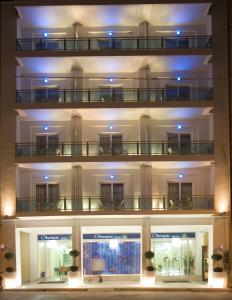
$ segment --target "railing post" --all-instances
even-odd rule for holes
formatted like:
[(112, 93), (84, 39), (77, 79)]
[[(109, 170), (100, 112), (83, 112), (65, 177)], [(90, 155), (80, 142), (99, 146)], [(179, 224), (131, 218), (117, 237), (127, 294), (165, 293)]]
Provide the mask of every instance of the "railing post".
[(64, 50), (66, 50), (66, 39), (64, 39)]
[(91, 50), (91, 42), (89, 37), (88, 40), (88, 50)]
[(139, 155), (139, 142), (137, 141), (136, 145), (137, 143), (137, 155)]
[(87, 90), (88, 94), (88, 102), (90, 102), (90, 89)]
[(66, 103), (66, 90), (63, 90), (64, 94), (63, 93), (64, 97), (63, 100), (64, 98), (64, 103)]
[(88, 200), (88, 208), (90, 212), (91, 210), (91, 197), (89, 195)]
[(86, 155), (89, 156), (89, 144), (90, 143), (86, 142)]
[(164, 49), (164, 37), (162, 35), (161, 40), (161, 49)]
[(166, 200), (165, 202), (166, 198), (163, 194), (163, 208), (165, 211), (166, 207)]
[(39, 47), (41, 51), (42, 49), (42, 39), (40, 38), (39, 43)]
[(162, 155), (164, 155), (165, 151), (165, 144), (163, 140), (162, 142)]
[(64, 143), (62, 141), (61, 146), (61, 154), (63, 157), (64, 153)]
[(138, 209), (141, 210), (141, 197), (139, 195), (138, 200)]
[(66, 197), (64, 197), (64, 208), (65, 212), (67, 207), (66, 206)]

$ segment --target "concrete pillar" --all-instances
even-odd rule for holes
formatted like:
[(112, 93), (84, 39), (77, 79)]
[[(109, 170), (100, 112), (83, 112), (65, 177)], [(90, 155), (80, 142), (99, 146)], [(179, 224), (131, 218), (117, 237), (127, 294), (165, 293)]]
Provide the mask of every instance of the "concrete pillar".
[(80, 254), (78, 257), (74, 258), (73, 259), (73, 265), (74, 265), (78, 266), (80, 273), (80, 279), (81, 283), (83, 279), (82, 258), (81, 240), (81, 228), (79, 223), (79, 219), (77, 219), (76, 218), (75, 223), (72, 227), (72, 246), (73, 250), (76, 250), (80, 252)]
[(148, 115), (142, 115), (140, 118), (140, 133), (141, 149), (141, 154), (146, 154), (146, 155), (150, 153), (151, 146), (149, 143), (151, 140), (151, 121), (152, 121), (150, 116)]
[[(148, 65), (145, 66), (139, 69), (138, 74), (139, 72), (139, 89), (148, 89), (149, 87), (150, 70), (150, 66)], [(144, 99), (142, 100), (147, 100), (145, 99)], [(145, 91), (144, 92), (145, 94)]]
[(150, 219), (149, 217), (142, 219), (142, 274), (146, 269), (146, 268), (150, 263), (151, 262), (147, 259), (145, 259), (144, 254), (145, 252), (151, 250), (151, 230)]
[(84, 74), (83, 69), (75, 66), (73, 66), (71, 70), (71, 72), (73, 80), (73, 89), (76, 90), (83, 90), (84, 86)]
[(72, 25), (73, 27), (73, 35), (75, 39), (78, 39), (80, 36), (80, 27), (82, 27), (82, 24), (78, 22), (77, 22)]
[(79, 166), (73, 166), (71, 171), (72, 185), (72, 200), (73, 198), (72, 207), (73, 209), (82, 210), (83, 206), (82, 200), (83, 184), (82, 171), (82, 167), (78, 165)]
[(152, 206), (152, 166), (150, 166), (143, 164), (145, 165), (141, 165), (140, 172), (140, 183), (141, 201), (141, 208), (146, 209), (150, 209)]
[(1, 181), (0, 186), (1, 208), (1, 216), (14, 216), (16, 209), (16, 198), (15, 175), (15, 152), (16, 130), (15, 96), (16, 90), (16, 62), (15, 57), (16, 25), (17, 17), (14, 4), (8, 3), (1, 6), (0, 36), (1, 40), (0, 46), (1, 58), (1, 67), (0, 108), (1, 120), (0, 127), (1, 131), (0, 142), (0, 175)]
[(140, 46), (139, 44), (140, 48), (142, 48), (147, 49), (148, 45), (148, 41), (147, 38), (149, 35), (149, 23), (146, 21), (144, 21), (139, 24), (138, 32), (139, 30), (139, 37), (141, 37), (145, 38), (140, 40)]
[[(1, 270), (5, 271), (6, 267), (13, 267), (17, 272), (16, 267), (16, 229), (15, 220), (9, 220), (5, 219), (7, 220), (2, 220), (2, 225), (1, 223), (2, 231), (2, 240), (6, 248), (4, 252), (0, 254), (2, 256), (0, 260), (2, 269)], [(13, 259), (9, 261), (4, 258), (4, 254), (6, 253), (9, 252), (13, 253), (14, 257)]]
[(82, 146), (83, 148), (82, 141), (82, 117), (79, 115), (72, 115), (71, 118), (71, 132), (70, 137), (71, 135), (71, 141), (72, 145), (71, 147), (71, 151), (73, 155), (81, 155), (82, 153)]

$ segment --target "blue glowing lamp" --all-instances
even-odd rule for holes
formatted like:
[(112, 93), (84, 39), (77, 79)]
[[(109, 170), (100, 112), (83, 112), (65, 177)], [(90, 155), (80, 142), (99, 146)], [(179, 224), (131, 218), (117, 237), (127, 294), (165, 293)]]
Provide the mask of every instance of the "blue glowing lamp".
[(115, 80), (112, 78), (107, 79), (110, 81), (108, 82), (113, 82)]
[(176, 30), (176, 35), (180, 35), (181, 33), (181, 31), (180, 30)]
[(110, 175), (110, 178), (113, 179), (116, 177), (114, 175)]
[(178, 80), (176, 81), (180, 81), (181, 79), (181, 77), (179, 75), (176, 79)]
[(42, 178), (44, 178), (44, 180), (48, 180), (49, 177), (46, 175)]
[(178, 176), (181, 180), (184, 176), (184, 175), (180, 173), (179, 175), (178, 173)]
[(177, 124), (176, 126), (178, 130), (181, 130), (182, 129), (182, 125), (181, 124)]
[(43, 79), (44, 83), (48, 83), (48, 78), (45, 78)]
[(111, 131), (113, 129), (113, 125), (110, 125), (109, 128)]
[(48, 33), (46, 32), (44, 33), (43, 34), (44, 37), (48, 37)]
[(110, 37), (113, 35), (112, 31), (109, 31), (108, 33), (108, 37), (109, 35)]
[(43, 127), (44, 131), (48, 131), (48, 126), (46, 125), (44, 126)]

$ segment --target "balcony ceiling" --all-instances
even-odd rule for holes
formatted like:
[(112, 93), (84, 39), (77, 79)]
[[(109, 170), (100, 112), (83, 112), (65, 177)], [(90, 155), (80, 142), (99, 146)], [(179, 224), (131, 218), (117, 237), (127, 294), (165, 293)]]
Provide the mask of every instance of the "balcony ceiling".
[(17, 7), (19, 14), (21, 18), (23, 27), (31, 28), (35, 27), (48, 28), (64, 28), (71, 27), (73, 23), (80, 22), (83, 26), (92, 27), (127, 26), (137, 26), (141, 22), (146, 21), (155, 26), (168, 26), (195, 25), (205, 25), (208, 19), (206, 14), (209, 4), (205, 3), (200, 4), (163, 4), (117, 5), (95, 5), (83, 6), (79, 5), (73, 6), (36, 6)]
[[(211, 166), (213, 161), (168, 161), (164, 162), (160, 161), (154, 162), (145, 162), (141, 161), (139, 162), (79, 162), (78, 165), (81, 165), (85, 169), (93, 169), (100, 170), (98, 169), (111, 170), (124, 169), (126, 170), (135, 169), (139, 170), (142, 164), (150, 165), (155, 169), (175, 169), (179, 170), (182, 169), (195, 168)], [(76, 163), (24, 163), (18, 164), (19, 168), (35, 170), (70, 170), (74, 166), (78, 164)]]
[(136, 108), (125, 109), (121, 108), (117, 108), (113, 109), (97, 109), (97, 114), (95, 109), (42, 109), (38, 109), (18, 110), (18, 114), (19, 114), (22, 121), (70, 121), (73, 114), (80, 114), (84, 120), (108, 121), (119, 120), (138, 120), (144, 114), (150, 115), (152, 119), (159, 120), (179, 120), (199, 118), (206, 118), (209, 114), (209, 108), (150, 108), (152, 109)]
[(207, 60), (207, 56), (199, 55), (174, 56), (134, 56), (129, 59), (125, 56), (110, 57), (106, 56), (102, 57), (67, 57), (61, 58), (57, 57), (41, 58), (38, 57), (34, 58), (20, 58), (19, 61), (20, 67), (22, 74), (27, 73), (49, 73), (53, 74), (58, 73), (68, 73), (67, 76), (70, 76), (71, 69), (77, 67), (83, 69), (85, 73), (126, 73), (137, 72), (142, 67), (146, 65), (150, 65), (151, 72), (161, 73), (170, 72), (183, 72), (191, 70), (192, 71), (206, 71), (209, 65), (205, 63)]

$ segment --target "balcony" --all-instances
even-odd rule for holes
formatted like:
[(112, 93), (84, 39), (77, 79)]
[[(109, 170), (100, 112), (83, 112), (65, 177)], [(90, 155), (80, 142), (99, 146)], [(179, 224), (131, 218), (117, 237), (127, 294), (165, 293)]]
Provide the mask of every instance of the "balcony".
[(68, 213), (66, 212), (75, 213), (93, 213), (116, 212), (120, 213), (132, 211), (135, 212), (141, 212), (149, 210), (154, 212), (159, 211), (175, 211), (184, 210), (188, 211), (199, 210), (214, 210), (214, 195), (193, 195), (185, 199), (179, 199), (173, 200), (165, 195), (160, 195), (158, 196), (144, 197), (140, 196), (134, 197), (135, 196), (124, 197), (121, 199), (111, 199), (111, 197), (103, 198), (96, 196), (75, 197), (65, 196), (61, 197), (57, 200), (47, 202), (43, 201), (44, 202), (39, 201), (35, 198), (26, 198), (20, 197), (16, 199), (16, 209), (17, 213), (33, 213), (37, 212), (44, 213), (48, 212), (53, 213)]
[(75, 38), (31, 38), (17, 39), (16, 44), (16, 50), (19, 51), (87, 51), (116, 50), (153, 50), (176, 49), (208, 49), (212, 48), (212, 40), (211, 36), (152, 36), (150, 37), (90, 37), (74, 39)]
[(77, 89), (73, 90), (69, 89), (47, 89), (25, 90), (17, 90), (16, 95), (16, 103), (72, 103), (76, 104), (87, 103), (119, 103), (123, 102), (128, 103), (164, 102), (175, 101), (179, 102), (184, 101), (184, 102), (195, 101), (212, 101), (213, 97), (213, 91), (212, 87), (202, 87), (196, 88), (182, 87), (178, 88), (174, 87), (172, 88), (163, 88), (143, 89), (139, 88), (133, 89), (125, 88), (121, 89), (117, 88), (93, 89)]
[(160, 155), (171, 156), (179, 155), (183, 156), (188, 155), (212, 155), (214, 152), (214, 146), (212, 141), (196, 141), (189, 143), (184, 143), (154, 142), (124, 141), (120, 143), (105, 143), (93, 142), (71, 143), (61, 142), (54, 144), (23, 143), (16, 143), (16, 158), (27, 157), (96, 157), (121, 156), (125, 157), (134, 156), (162, 156)]

